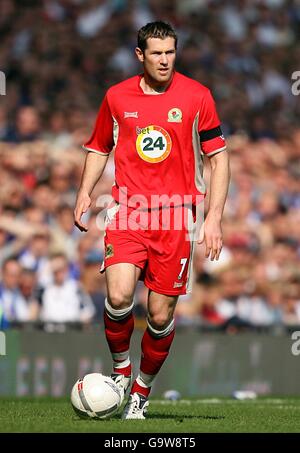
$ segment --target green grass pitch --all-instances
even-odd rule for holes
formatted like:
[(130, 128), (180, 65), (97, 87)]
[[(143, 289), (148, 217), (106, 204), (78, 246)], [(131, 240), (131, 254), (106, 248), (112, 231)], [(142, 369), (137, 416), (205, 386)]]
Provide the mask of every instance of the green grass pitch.
[(43, 398), (38, 399), (22, 398), (0, 398), (0, 432), (41, 432), (56, 433), (61, 432), (92, 433), (158, 433), (214, 433), (218, 432), (229, 433), (276, 433), (300, 432), (300, 398), (269, 398), (260, 397), (255, 400), (239, 401), (228, 398), (182, 399), (176, 402), (156, 399), (151, 398), (147, 420), (120, 420), (120, 413), (109, 419), (101, 420), (88, 420), (80, 419), (74, 412), (68, 399)]

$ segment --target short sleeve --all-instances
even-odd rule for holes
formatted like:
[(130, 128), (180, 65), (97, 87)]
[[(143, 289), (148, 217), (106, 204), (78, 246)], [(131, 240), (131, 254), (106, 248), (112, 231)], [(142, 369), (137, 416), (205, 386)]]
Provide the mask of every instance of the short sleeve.
[(94, 152), (104, 155), (109, 155), (114, 145), (113, 132), (113, 119), (106, 94), (103, 100), (98, 113), (93, 132), (89, 140), (83, 144), (83, 149)]
[(204, 154), (210, 156), (226, 149), (226, 145), (224, 137), (221, 130), (220, 121), (217, 112), (215, 103), (210, 91), (211, 90), (207, 90), (204, 95), (200, 106), (199, 115), (198, 130), (200, 137), (201, 149)]

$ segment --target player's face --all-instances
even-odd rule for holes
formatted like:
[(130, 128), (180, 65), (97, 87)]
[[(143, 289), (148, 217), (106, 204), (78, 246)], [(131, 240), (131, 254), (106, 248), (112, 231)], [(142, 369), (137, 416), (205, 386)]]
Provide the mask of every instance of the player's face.
[(175, 43), (175, 39), (171, 37), (164, 38), (166, 39), (154, 38), (147, 38), (147, 46), (144, 53), (137, 47), (136, 52), (138, 58), (143, 64), (145, 73), (155, 82), (159, 84), (165, 84), (171, 79), (174, 67), (176, 55)]

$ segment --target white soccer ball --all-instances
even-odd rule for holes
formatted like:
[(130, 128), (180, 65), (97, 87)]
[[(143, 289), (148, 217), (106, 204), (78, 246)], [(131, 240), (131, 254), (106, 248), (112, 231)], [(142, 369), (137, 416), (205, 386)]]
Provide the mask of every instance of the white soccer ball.
[(71, 401), (73, 408), (78, 415), (82, 417), (101, 418), (101, 419), (106, 418), (114, 414), (119, 408), (122, 402), (120, 392), (114, 381), (110, 377), (97, 373), (86, 374), (83, 379), (79, 379), (74, 385), (71, 394)]

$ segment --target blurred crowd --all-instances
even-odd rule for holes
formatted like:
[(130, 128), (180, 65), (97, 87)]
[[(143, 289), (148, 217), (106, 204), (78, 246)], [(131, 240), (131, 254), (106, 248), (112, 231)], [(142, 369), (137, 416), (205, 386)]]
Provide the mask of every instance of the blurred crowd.
[[(113, 154), (109, 160), (104, 175), (94, 191), (92, 207), (85, 219), (89, 227), (88, 233), (80, 233), (73, 225), (73, 210), (85, 156), (80, 146), (90, 135), (100, 101), (109, 86), (140, 71), (134, 52), (137, 29), (149, 21), (160, 19), (172, 22), (179, 35), (177, 69), (209, 87), (214, 94), (231, 154), (232, 179), (224, 216), (224, 247), (218, 262), (205, 261), (203, 247), (197, 246), (194, 261), (194, 286), (192, 294), (179, 298), (176, 315), (178, 323), (217, 327), (233, 330), (239, 328), (300, 325), (300, 268), (299, 264), (300, 184), (300, 97), (292, 94), (292, 73), (300, 69), (300, 2), (296, 0), (139, 0), (29, 0), (25, 3), (19, 0), (0, 0), (0, 70), (6, 74), (6, 96), (0, 96), (0, 327), (5, 328), (16, 322), (38, 321), (54, 325), (67, 322), (88, 325), (101, 320), (106, 291), (105, 278), (99, 271), (103, 255), (103, 229), (99, 228), (98, 196), (110, 193), (114, 173)], [(148, 291), (140, 282), (135, 295), (135, 312), (137, 319), (144, 319)], [(209, 165), (205, 175), (209, 181)]]

